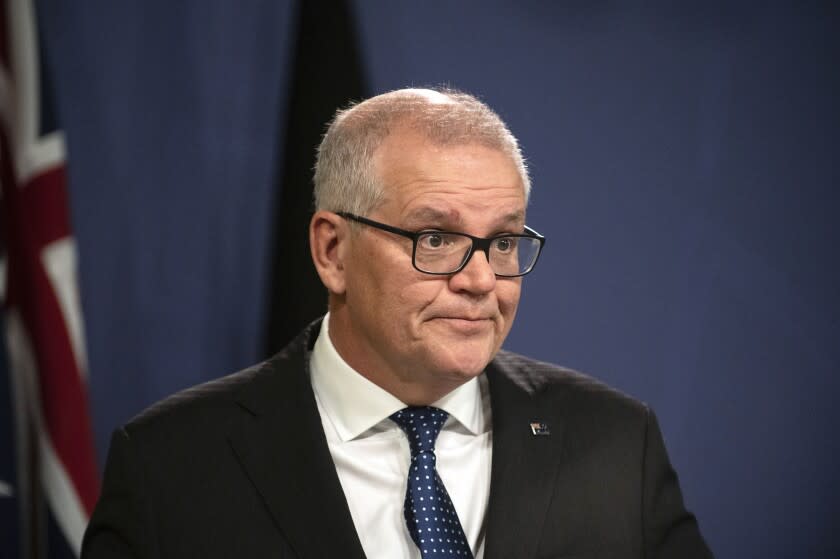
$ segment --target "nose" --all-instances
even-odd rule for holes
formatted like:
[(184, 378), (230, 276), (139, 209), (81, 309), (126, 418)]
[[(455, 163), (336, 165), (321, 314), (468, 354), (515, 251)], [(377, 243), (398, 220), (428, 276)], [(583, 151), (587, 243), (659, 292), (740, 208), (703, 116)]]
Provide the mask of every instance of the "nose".
[(452, 275), (449, 280), (450, 286), (453, 291), (460, 291), (480, 294), (484, 294), (494, 290), (496, 283), (496, 276), (489, 263), (487, 255), (483, 250), (475, 250), (466, 265), (458, 272)]

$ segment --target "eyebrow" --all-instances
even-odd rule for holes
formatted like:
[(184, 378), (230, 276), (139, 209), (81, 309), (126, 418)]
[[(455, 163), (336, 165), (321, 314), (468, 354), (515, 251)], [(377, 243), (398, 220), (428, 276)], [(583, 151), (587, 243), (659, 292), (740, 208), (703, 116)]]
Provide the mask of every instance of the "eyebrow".
[(459, 213), (453, 210), (446, 212), (430, 207), (421, 207), (409, 213), (406, 218), (408, 222), (444, 222), (451, 221), (461, 225), (463, 221)]

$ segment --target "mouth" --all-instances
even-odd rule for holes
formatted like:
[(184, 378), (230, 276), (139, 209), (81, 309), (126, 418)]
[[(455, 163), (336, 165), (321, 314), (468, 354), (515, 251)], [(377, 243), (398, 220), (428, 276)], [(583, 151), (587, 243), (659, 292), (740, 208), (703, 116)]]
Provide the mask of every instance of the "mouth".
[(491, 318), (481, 317), (475, 318), (469, 317), (446, 316), (433, 318), (433, 322), (438, 322), (446, 326), (451, 329), (463, 334), (473, 334), (482, 333), (492, 326), (493, 322)]

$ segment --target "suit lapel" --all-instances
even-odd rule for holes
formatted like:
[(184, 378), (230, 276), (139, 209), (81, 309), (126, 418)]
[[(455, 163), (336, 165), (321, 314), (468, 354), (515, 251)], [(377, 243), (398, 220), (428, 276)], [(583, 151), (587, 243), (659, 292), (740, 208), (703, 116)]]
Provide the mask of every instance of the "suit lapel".
[[(558, 409), (544, 409), (540, 404), (539, 387), (517, 378), (516, 372), (505, 367), (500, 356), (487, 369), (493, 417), (493, 451), (491, 481), (486, 527), (485, 559), (510, 557), (529, 558), (535, 555), (550, 501), (554, 491), (555, 480), (562, 449), (563, 423)], [(532, 434), (531, 422), (544, 422), (550, 434)]]
[[(263, 499), (278, 528), (291, 546), (301, 558), (320, 557), (337, 557), (364, 558), (363, 552), (328, 448), (308, 376), (308, 335), (299, 337), (290, 348), (268, 362), (256, 374), (256, 379), (243, 390), (238, 400), (242, 413), (229, 434), (229, 440), (245, 472)], [(307, 334), (318, 331), (316, 324)]]
[[(264, 501), (282, 535), (301, 558), (336, 557), (365, 558), (326, 441), (308, 375), (308, 350), (319, 328), (317, 322), (286, 350), (262, 366), (237, 399), (242, 411), (233, 423), (228, 438), (246, 474)], [(485, 559), (514, 557), (526, 559), (535, 556), (554, 489), (562, 452), (563, 431), (562, 406), (545, 406), (539, 396), (539, 384), (506, 363), (501, 353), (487, 369), (493, 417), (493, 459), (486, 526)], [(534, 435), (530, 427), (531, 422), (545, 422), (551, 435)]]

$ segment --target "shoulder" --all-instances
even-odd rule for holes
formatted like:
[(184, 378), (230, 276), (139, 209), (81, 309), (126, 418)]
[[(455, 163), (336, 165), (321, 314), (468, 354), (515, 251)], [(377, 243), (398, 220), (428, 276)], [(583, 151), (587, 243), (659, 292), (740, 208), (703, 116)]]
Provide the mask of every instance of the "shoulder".
[(129, 421), (124, 428), (128, 435), (159, 435), (164, 438), (173, 438), (175, 434), (203, 436), (208, 433), (224, 431), (225, 425), (243, 414), (257, 415), (271, 406), (283, 405), (283, 398), (293, 399), (300, 398), (310, 388), (307, 372), (311, 333), (311, 327), (279, 353), (264, 361), (232, 374), (197, 385), (176, 393), (154, 404)]
[(561, 407), (566, 415), (598, 416), (602, 421), (612, 416), (621, 417), (634, 417), (646, 422), (650, 410), (645, 403), (587, 374), (550, 363), (534, 359), (512, 352), (501, 350), (488, 367), (491, 385), (495, 379), (497, 384), (506, 385), (508, 390), (520, 390), (526, 394), (530, 400), (542, 406)]
[(208, 421), (218, 420), (235, 408), (240, 394), (249, 386), (260, 381), (262, 377), (272, 374), (273, 368), (270, 361), (266, 361), (241, 371), (191, 387), (176, 393), (152, 405), (133, 418), (124, 427), (130, 433), (145, 432), (182, 426), (187, 429), (193, 424), (204, 424)]

